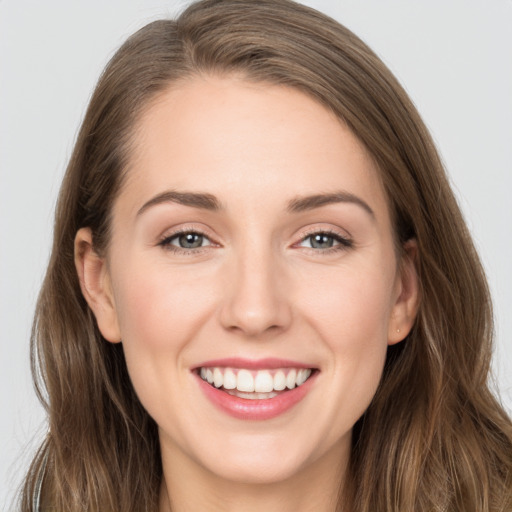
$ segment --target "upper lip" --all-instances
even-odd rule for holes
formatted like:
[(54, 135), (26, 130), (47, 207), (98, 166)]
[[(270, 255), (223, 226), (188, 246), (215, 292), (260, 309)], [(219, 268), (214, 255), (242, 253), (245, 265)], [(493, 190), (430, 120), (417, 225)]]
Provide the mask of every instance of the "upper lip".
[(269, 357), (269, 358), (252, 359), (240, 358), (234, 358), (232, 357), (205, 361), (193, 367), (192, 370), (196, 370), (203, 367), (225, 367), (246, 369), (259, 370), (285, 368), (315, 368), (313, 365), (293, 360)]

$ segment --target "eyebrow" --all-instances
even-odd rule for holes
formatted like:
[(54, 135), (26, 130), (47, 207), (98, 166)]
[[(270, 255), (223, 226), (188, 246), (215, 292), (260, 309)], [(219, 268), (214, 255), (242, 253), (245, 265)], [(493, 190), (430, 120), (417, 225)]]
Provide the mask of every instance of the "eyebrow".
[(289, 201), (287, 209), (289, 212), (296, 213), (310, 210), (331, 204), (340, 203), (351, 203), (360, 207), (364, 210), (375, 220), (375, 214), (371, 207), (363, 200), (357, 196), (351, 193), (343, 191), (334, 193), (318, 194), (307, 196), (297, 197)]
[(171, 190), (157, 195), (148, 201), (137, 211), (137, 217), (151, 207), (160, 204), (170, 202), (192, 207), (213, 211), (217, 211), (223, 209), (219, 201), (214, 195), (206, 193), (180, 192)]
[[(322, 207), (330, 204), (341, 203), (352, 203), (364, 209), (372, 218), (376, 218), (374, 212), (366, 202), (354, 194), (343, 191), (334, 193), (317, 194), (306, 196), (301, 196), (294, 198), (288, 202), (287, 211), (291, 213), (298, 213)], [(221, 203), (214, 195), (207, 193), (185, 192), (180, 192), (173, 190), (169, 190), (157, 195), (149, 200), (137, 211), (137, 217), (151, 207), (160, 204), (170, 202), (176, 203), (187, 206), (212, 211), (218, 211), (223, 209)]]

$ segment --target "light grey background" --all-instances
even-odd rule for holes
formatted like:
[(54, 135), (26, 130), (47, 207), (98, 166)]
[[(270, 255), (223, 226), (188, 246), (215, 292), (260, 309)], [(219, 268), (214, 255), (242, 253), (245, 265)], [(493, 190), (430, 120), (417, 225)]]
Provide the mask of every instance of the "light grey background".
[[(63, 0), (0, 0), (0, 400), (0, 510), (7, 510), (35, 446), (44, 431), (44, 414), (33, 393), (29, 368), (29, 332), (34, 305), (48, 257), (54, 203), (64, 169), (90, 93), (106, 61), (129, 34), (155, 18), (175, 15), (187, 1), (123, 0), (70, 2)], [(512, 0), (436, 0), (411, 2), (407, 0), (313, 0), (305, 2), (335, 17), (368, 42), (398, 76), (414, 100), (438, 144), (487, 271), (495, 302), (497, 345), (494, 364), (503, 401), (512, 411), (512, 197)]]

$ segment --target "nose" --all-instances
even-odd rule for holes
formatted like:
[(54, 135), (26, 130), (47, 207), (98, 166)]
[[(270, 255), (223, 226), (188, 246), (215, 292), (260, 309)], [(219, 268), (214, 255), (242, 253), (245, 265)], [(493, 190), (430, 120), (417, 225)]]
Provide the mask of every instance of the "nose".
[(240, 256), (228, 267), (220, 315), (220, 321), (224, 328), (251, 338), (264, 337), (271, 334), (285, 331), (290, 324), (292, 316), (291, 305), (287, 296), (286, 278), (275, 257), (270, 254), (253, 254)]

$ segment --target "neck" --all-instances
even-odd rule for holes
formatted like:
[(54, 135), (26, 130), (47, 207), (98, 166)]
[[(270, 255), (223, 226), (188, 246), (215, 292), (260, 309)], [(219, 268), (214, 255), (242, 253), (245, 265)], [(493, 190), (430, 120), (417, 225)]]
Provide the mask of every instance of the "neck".
[(340, 492), (346, 471), (349, 452), (345, 442), (344, 446), (340, 446), (303, 467), (293, 475), (283, 480), (258, 483), (228, 480), (218, 476), (191, 459), (178, 448), (162, 450), (164, 477), (162, 484), (160, 500), (160, 512), (183, 512), (193, 510), (224, 512), (253, 512), (264, 510), (268, 512), (334, 512), (338, 510), (341, 496)]

